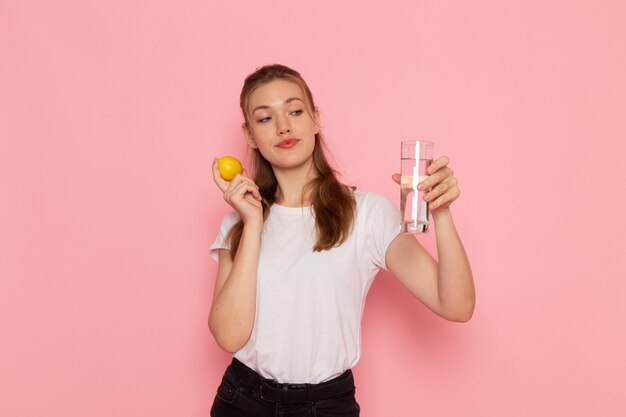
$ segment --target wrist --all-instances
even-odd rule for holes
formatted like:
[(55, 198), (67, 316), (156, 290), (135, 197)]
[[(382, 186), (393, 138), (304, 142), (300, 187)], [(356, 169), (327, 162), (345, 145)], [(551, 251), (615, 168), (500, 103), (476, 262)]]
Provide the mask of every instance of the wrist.
[(259, 220), (261, 221), (250, 221), (244, 222), (243, 228), (243, 232), (245, 233), (249, 233), (260, 234), (261, 231), (263, 227), (263, 220)]
[(434, 221), (438, 219), (446, 218), (450, 218), (451, 214), (450, 207), (443, 207), (436, 210), (435, 210), (430, 213)]

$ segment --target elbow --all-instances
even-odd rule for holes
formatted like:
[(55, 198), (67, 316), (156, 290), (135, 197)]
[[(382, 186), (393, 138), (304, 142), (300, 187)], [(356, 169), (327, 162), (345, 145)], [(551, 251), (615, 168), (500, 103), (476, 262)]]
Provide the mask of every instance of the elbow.
[(461, 308), (457, 308), (442, 316), (447, 320), (453, 322), (464, 323), (468, 322), (472, 318), (474, 311), (475, 305), (474, 300)]
[(241, 338), (234, 337), (233, 335), (222, 335), (216, 334), (212, 332), (214, 338), (218, 346), (222, 349), (228, 353), (233, 354), (241, 350), (246, 343), (246, 341), (242, 341)]
[(228, 353), (230, 354), (234, 354), (240, 350), (240, 349), (244, 346), (230, 341), (221, 341), (217, 339), (216, 340), (218, 346)]
[(472, 318), (473, 314), (473, 310), (468, 313), (458, 314), (448, 317), (447, 318), (449, 321), (461, 323), (466, 323)]
[(218, 330), (214, 324), (213, 326), (211, 321), (209, 321), (209, 327), (210, 331), (219, 347), (228, 353), (233, 354), (239, 351), (248, 342), (249, 336), (244, 338), (231, 331)]

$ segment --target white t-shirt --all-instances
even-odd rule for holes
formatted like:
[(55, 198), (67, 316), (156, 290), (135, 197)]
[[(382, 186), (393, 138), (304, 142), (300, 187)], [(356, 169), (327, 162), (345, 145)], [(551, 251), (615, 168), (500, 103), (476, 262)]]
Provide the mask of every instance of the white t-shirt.
[[(282, 383), (319, 383), (333, 378), (356, 365), (361, 355), (361, 321), (366, 295), (380, 267), (386, 269), (385, 256), (388, 245), (400, 232), (400, 211), (385, 197), (375, 193), (354, 191), (357, 207), (354, 228), (348, 239), (339, 247), (320, 252), (312, 251), (316, 238), (315, 222), (310, 208), (292, 208), (274, 204), (262, 230), (257, 282), (256, 317), (251, 337), (243, 348), (234, 354), (236, 358), (265, 377), (274, 379)], [(231, 227), (240, 218), (234, 210), (224, 217), (217, 237), (211, 248), (211, 255), (218, 260), (217, 249), (229, 249), (229, 242), (224, 240)]]

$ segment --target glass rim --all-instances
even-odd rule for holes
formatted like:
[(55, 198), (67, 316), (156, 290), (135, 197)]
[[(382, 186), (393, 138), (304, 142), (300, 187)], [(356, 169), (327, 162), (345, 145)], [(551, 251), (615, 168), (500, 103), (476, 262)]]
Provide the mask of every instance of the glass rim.
[(401, 141), (401, 144), (412, 144), (421, 143), (430, 145), (434, 145), (434, 142), (426, 140), (404, 140), (406, 141)]

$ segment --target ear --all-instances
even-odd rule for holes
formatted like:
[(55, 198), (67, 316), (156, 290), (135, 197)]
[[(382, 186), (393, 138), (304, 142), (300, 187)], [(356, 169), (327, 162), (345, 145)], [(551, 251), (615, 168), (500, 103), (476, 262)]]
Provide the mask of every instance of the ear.
[(244, 123), (246, 122), (242, 123), (242, 132), (249, 146), (254, 149), (257, 149), (258, 147), (256, 144), (246, 123)]
[(313, 112), (313, 119), (315, 123), (315, 132), (317, 135), (320, 131), (321, 129), (321, 120), (320, 116), (319, 109), (318, 107), (314, 107)]

